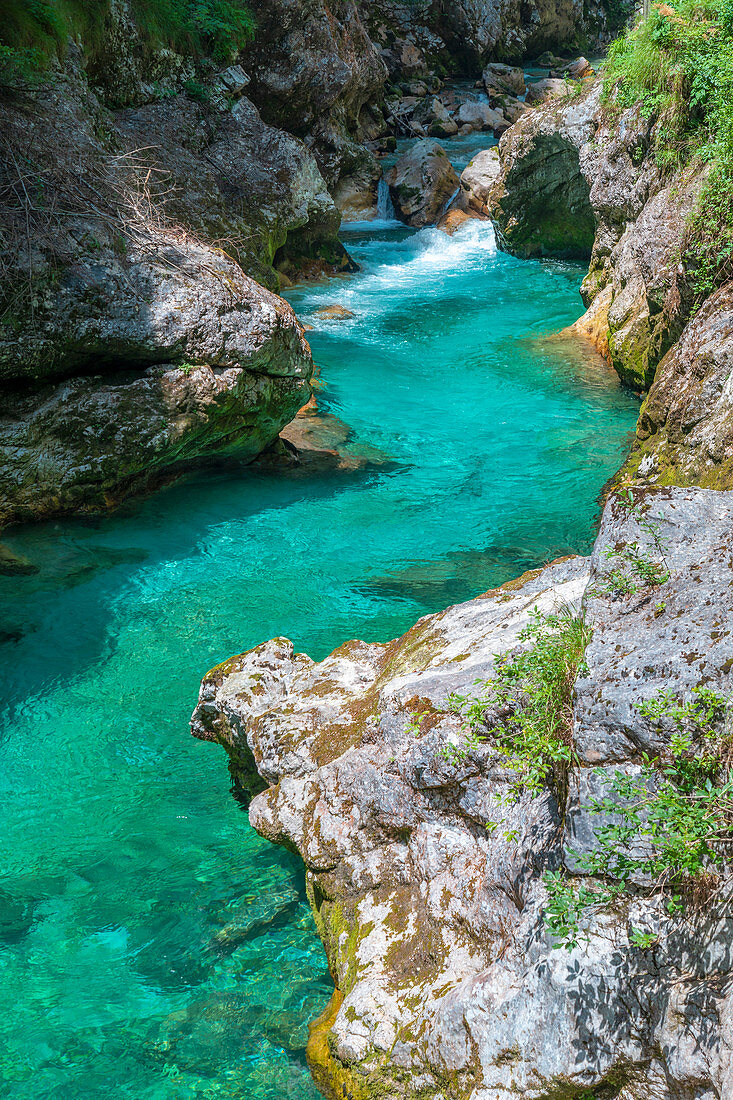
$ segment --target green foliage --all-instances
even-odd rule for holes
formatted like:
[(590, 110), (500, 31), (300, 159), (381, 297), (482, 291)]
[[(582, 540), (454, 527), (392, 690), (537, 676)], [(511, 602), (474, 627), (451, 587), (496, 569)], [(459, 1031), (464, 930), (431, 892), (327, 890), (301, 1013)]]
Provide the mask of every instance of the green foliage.
[[(105, 28), (109, 13), (109, 0), (21, 0), (0, 0), (0, 75), (6, 83), (14, 77), (30, 78), (37, 74), (55, 54), (62, 57), (69, 35), (80, 35), (90, 58), (98, 54), (105, 48)], [(144, 48), (151, 49), (158, 44), (168, 45), (183, 53), (195, 56), (211, 56), (218, 61), (227, 62), (253, 35), (254, 21), (246, 0), (131, 0), (131, 13), (140, 31)]]
[(682, 263), (692, 271), (692, 285), (697, 305), (733, 273), (733, 0), (677, 0), (675, 4), (656, 3), (648, 19), (640, 21), (611, 46), (605, 72), (604, 101), (610, 109), (640, 105), (643, 112), (654, 120), (653, 151), (661, 168), (679, 168), (696, 158), (709, 167), (709, 176), (697, 207), (689, 219), (682, 251)]
[[(595, 881), (577, 884), (557, 872), (544, 876), (548, 891), (547, 926), (558, 943), (569, 947), (577, 945), (583, 919), (643, 886), (649, 893), (664, 893), (669, 914), (681, 912), (690, 901), (699, 903), (716, 884), (720, 870), (728, 861), (729, 846), (733, 839), (733, 778), (730, 771), (731, 736), (726, 726), (727, 698), (700, 684), (685, 703), (666, 690), (641, 705), (640, 712), (654, 725), (673, 729), (668, 752), (657, 760), (644, 756), (642, 766), (633, 773), (597, 771), (604, 793), (590, 801), (590, 811), (605, 819), (595, 832), (596, 848), (588, 853), (573, 853), (581, 870), (596, 877)], [(630, 939), (635, 946), (649, 947), (655, 938), (643, 932)]]
[(463, 743), (459, 746), (447, 746), (444, 751), (448, 759), (460, 763), (480, 741), (489, 740), (508, 768), (517, 773), (508, 798), (515, 799), (523, 790), (535, 794), (549, 778), (562, 779), (573, 757), (570, 735), (571, 708), (575, 679), (591, 634), (583, 619), (568, 610), (546, 617), (537, 614), (519, 639), (532, 644), (522, 650), (498, 659), (492, 679), (475, 681), (482, 691), (474, 696), (451, 695), (450, 706), (466, 720)]

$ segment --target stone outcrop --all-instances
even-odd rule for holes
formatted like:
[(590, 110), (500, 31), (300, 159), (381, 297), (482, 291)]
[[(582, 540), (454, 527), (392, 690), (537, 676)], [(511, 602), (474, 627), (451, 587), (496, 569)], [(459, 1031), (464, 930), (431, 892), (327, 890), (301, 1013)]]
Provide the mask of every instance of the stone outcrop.
[(447, 155), (441, 145), (427, 138), (416, 142), (398, 161), (388, 174), (387, 179), (391, 198), (398, 216), (410, 225), (419, 226), (435, 224), (459, 188), (459, 181)]
[[(727, 694), (733, 687), (733, 603), (720, 582), (731, 570), (731, 493), (674, 489), (649, 493), (637, 509), (614, 500), (607, 505), (593, 557), (556, 563), (462, 605), (422, 619), (403, 637), (384, 646), (350, 641), (318, 664), (278, 638), (211, 670), (203, 682), (192, 732), (226, 747), (235, 783), (255, 793), (249, 818), (262, 835), (302, 854), (310, 899), (336, 988), (330, 1007), (313, 1027), (308, 1054), (316, 1082), (327, 1097), (502, 1100), (518, 1094), (531, 1100), (610, 1095), (619, 1100), (709, 1100), (728, 1096), (731, 1086), (733, 923), (724, 891), (692, 922), (667, 917), (660, 895), (640, 890), (615, 908), (587, 917), (585, 937), (572, 950), (556, 947), (545, 923), (545, 870), (579, 874), (576, 853), (593, 845), (595, 819), (588, 805), (598, 768), (633, 767), (641, 752), (663, 753), (672, 733), (641, 716), (638, 705), (663, 688), (686, 696), (700, 682)], [(490, 677), (497, 657), (519, 646), (530, 616), (582, 603), (593, 634), (576, 690), (572, 735), (577, 758), (567, 785), (506, 801), (512, 774), (492, 747), (490, 714), (484, 739), (462, 759), (445, 753), (464, 736), (449, 694), (475, 692), (475, 682)], [(662, 545), (669, 575), (662, 585), (621, 598), (603, 587), (611, 567), (605, 550), (636, 546), (654, 556)], [(652, 949), (632, 946), (631, 928), (651, 929)]]
[(733, 482), (733, 390), (730, 383), (733, 373), (733, 285), (728, 283), (712, 295), (686, 327), (680, 339), (666, 354), (659, 364), (654, 381), (642, 408), (637, 431), (637, 442), (621, 475), (657, 485), (674, 484), (701, 485), (713, 488), (728, 488)]
[(341, 218), (311, 152), (300, 140), (263, 122), (253, 103), (241, 96), (228, 110), (217, 110), (183, 95), (114, 114), (115, 134), (126, 154), (151, 173), (154, 202), (160, 194), (167, 217), (194, 233), (223, 247), (248, 273), (265, 283), (273, 283), (272, 266), (284, 255), (296, 262), (302, 258), (328, 258), (337, 267), (346, 261), (337, 236)]
[[(310, 256), (329, 244), (335, 266), (343, 263), (343, 251), (335, 236), (340, 218), (311, 155), (301, 142), (262, 123), (253, 105), (240, 98), (205, 106), (182, 94), (111, 112), (91, 89), (80, 51), (71, 44), (65, 71), (19, 100), (7, 95), (0, 106), (3, 202), (1, 259), (3, 324), (0, 330), (0, 383), (2, 387), (0, 521), (105, 508), (130, 491), (147, 488), (194, 463), (229, 453), (248, 460), (266, 446), (307, 399), (312, 360), (302, 329), (288, 305), (244, 274), (241, 263), (271, 283), (278, 281), (271, 265), (283, 253)], [(270, 161), (267, 170), (258, 160), (265, 150)]]
[(590, 186), (581, 166), (580, 153), (595, 133), (597, 94), (596, 90), (580, 100), (566, 104), (528, 111), (501, 139), (499, 148), (502, 170), (492, 193), (491, 210), (502, 244), (510, 251), (525, 257), (549, 255), (570, 258), (584, 258), (590, 256), (595, 234), (595, 218), (590, 199)]
[(705, 179), (705, 171), (692, 167), (666, 176), (649, 151), (653, 146), (655, 122), (636, 108), (610, 112), (600, 104), (600, 83), (590, 84), (582, 95), (533, 108), (520, 118), (500, 141), (501, 172), (489, 203), (503, 246), (522, 256), (543, 255), (590, 257), (590, 269), (582, 287), (585, 304), (593, 309), (585, 326), (625, 382), (641, 392), (650, 387), (660, 360), (681, 334), (694, 302), (688, 278), (678, 262), (687, 218), (694, 207)]

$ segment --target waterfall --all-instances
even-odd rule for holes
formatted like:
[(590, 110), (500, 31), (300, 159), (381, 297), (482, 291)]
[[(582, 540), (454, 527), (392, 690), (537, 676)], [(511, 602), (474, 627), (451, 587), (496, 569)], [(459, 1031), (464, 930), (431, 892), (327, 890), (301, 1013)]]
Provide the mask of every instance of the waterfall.
[(396, 214), (387, 183), (383, 176), (378, 180), (377, 203), (377, 217), (382, 220), (391, 221), (396, 220)]

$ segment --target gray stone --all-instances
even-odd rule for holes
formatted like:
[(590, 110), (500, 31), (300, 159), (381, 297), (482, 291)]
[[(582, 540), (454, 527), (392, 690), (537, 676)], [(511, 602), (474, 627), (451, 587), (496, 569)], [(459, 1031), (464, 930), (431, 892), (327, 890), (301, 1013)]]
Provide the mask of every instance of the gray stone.
[[(641, 513), (613, 499), (607, 504), (593, 558), (555, 563), (465, 604), (419, 621), (404, 637), (384, 646), (351, 641), (317, 664), (278, 638), (211, 671), (203, 682), (192, 732), (226, 747), (234, 779), (252, 790), (257, 772), (269, 785), (251, 802), (250, 821), (263, 836), (299, 851), (306, 865), (308, 892), (339, 994), (313, 1030), (307, 1054), (317, 1082), (328, 1097), (365, 1088), (404, 1100), (446, 1100), (445, 1080), (458, 1100), (545, 1100), (562, 1095), (598, 1094), (613, 1082), (617, 1100), (722, 1100), (731, 1081), (732, 925), (728, 886), (695, 922), (670, 919), (658, 894), (640, 892), (612, 911), (587, 914), (578, 946), (570, 951), (554, 947), (544, 926), (544, 872), (563, 866), (584, 874), (572, 852), (592, 852), (599, 818), (590, 812), (590, 800), (615, 768), (636, 772), (638, 751), (662, 752), (672, 731), (651, 727), (638, 706), (663, 686), (685, 697), (701, 679), (724, 693), (731, 690), (733, 600), (721, 578), (732, 570), (733, 503), (727, 493), (677, 489), (646, 494)], [(565, 815), (552, 789), (506, 802), (510, 774), (487, 739), (458, 761), (442, 750), (463, 735), (448, 700), (451, 692), (470, 693), (491, 674), (496, 657), (522, 644), (521, 630), (536, 607), (541, 612), (583, 600), (593, 632), (574, 710), (574, 738), (580, 762), (571, 774)], [(604, 550), (647, 540), (650, 554), (663, 544), (670, 574), (664, 585), (621, 598), (602, 591), (610, 564)], [(657, 937), (648, 951), (630, 946), (632, 928)]]

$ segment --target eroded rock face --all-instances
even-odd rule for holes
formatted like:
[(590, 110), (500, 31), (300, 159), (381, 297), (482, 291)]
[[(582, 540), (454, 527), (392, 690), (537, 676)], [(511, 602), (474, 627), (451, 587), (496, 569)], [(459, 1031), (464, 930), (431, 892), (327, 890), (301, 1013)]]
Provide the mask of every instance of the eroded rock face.
[(704, 305), (684, 330), (682, 337), (662, 359), (639, 418), (636, 445), (623, 471), (624, 475), (638, 477), (648, 484), (695, 484), (727, 489), (733, 482), (733, 391), (731, 384), (733, 369), (733, 284), (729, 283), (718, 290)]
[[(191, 464), (225, 453), (248, 459), (265, 447), (308, 398), (312, 360), (300, 325), (287, 304), (247, 276), (232, 255), (275, 280), (268, 262), (292, 233), (298, 235), (300, 250), (335, 234), (339, 217), (313, 159), (299, 141), (264, 126), (252, 105), (240, 100), (235, 109), (203, 108), (180, 96), (111, 114), (90, 89), (76, 47), (70, 45), (67, 70), (21, 106), (8, 97), (0, 108), (3, 138), (2, 325), (0, 329), (0, 384), (2, 388), (0, 522), (107, 507), (129, 491), (146, 488)], [(256, 164), (264, 149), (271, 160), (268, 171)]]
[(284, 253), (296, 261), (301, 256), (329, 255), (335, 259), (344, 253), (337, 239), (340, 215), (311, 153), (300, 140), (263, 122), (253, 103), (241, 96), (230, 110), (217, 110), (182, 95), (115, 114), (114, 128), (128, 155), (151, 168), (154, 200), (160, 195), (168, 217), (207, 239), (223, 243), (227, 251), (249, 274), (273, 285), (272, 265), (278, 255)]
[[(340, 177), (354, 174), (373, 159), (360, 142), (361, 137), (375, 138), (372, 126), (381, 127), (377, 116), (372, 114), (369, 105), (378, 102), (387, 77), (387, 69), (366, 29), (354, 0), (338, 0), (328, 4), (321, 0), (263, 0), (257, 6), (257, 28), (252, 44), (242, 53), (243, 64), (252, 77), (248, 93), (269, 123), (309, 140), (321, 170), (328, 183), (334, 186)], [(361, 132), (365, 127), (371, 131), (365, 135)], [(382, 119), (381, 130), (387, 132)]]
[[(653, 554), (656, 546), (634, 512), (615, 500), (607, 506), (593, 559), (557, 563), (467, 603), (421, 620), (404, 637), (384, 646), (350, 642), (317, 665), (279, 638), (212, 670), (203, 683), (192, 732), (226, 747), (235, 779), (250, 788), (267, 783), (251, 804), (250, 819), (263, 836), (299, 851), (306, 865), (308, 890), (336, 986), (333, 1002), (314, 1028), (308, 1053), (317, 1083), (328, 1097), (381, 1095), (424, 1100), (507, 1100), (514, 1095), (540, 1100), (612, 1090), (617, 1100), (722, 1100), (730, 1083), (732, 919), (723, 899), (695, 923), (671, 923), (658, 899), (638, 895), (617, 911), (590, 918), (587, 941), (571, 951), (553, 947), (543, 921), (545, 869), (577, 869), (573, 851), (593, 843), (593, 823), (588, 807), (595, 767), (632, 766), (640, 750), (659, 752), (673, 731), (653, 728), (637, 708), (663, 686), (686, 693), (700, 681), (719, 691), (731, 690), (733, 602), (719, 579), (733, 572), (731, 494), (677, 489), (647, 494), (639, 514), (658, 523), (670, 576), (661, 587), (626, 598), (598, 594), (610, 566), (604, 549), (636, 542)], [(518, 633), (535, 606), (546, 612), (563, 603), (578, 604), (586, 591), (586, 616), (594, 629), (574, 711), (574, 738), (581, 763), (571, 773), (565, 822), (562, 803), (551, 789), (516, 803), (501, 802), (510, 776), (487, 742), (458, 762), (447, 760), (440, 749), (460, 736), (461, 721), (450, 710), (447, 694), (471, 692), (475, 679), (490, 676), (494, 657), (518, 645)], [(631, 927), (656, 929), (661, 935), (653, 951), (629, 946)], [(693, 659), (679, 661), (689, 645)]]
[(459, 180), (444, 149), (435, 141), (425, 139), (416, 142), (398, 161), (388, 174), (387, 181), (394, 206), (399, 217), (410, 225), (419, 226), (435, 224), (459, 188)]

